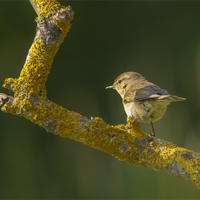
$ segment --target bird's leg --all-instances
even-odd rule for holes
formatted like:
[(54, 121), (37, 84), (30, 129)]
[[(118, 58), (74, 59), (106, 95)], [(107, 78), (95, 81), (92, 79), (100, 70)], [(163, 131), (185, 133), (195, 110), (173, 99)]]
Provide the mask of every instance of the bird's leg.
[(148, 135), (151, 136), (155, 137), (155, 133), (152, 121), (151, 123), (152, 129), (152, 133)]

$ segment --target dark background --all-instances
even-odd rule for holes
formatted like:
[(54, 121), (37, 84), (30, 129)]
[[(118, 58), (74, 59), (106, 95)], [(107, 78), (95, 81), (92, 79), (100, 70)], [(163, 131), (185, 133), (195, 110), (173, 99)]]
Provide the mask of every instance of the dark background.
[[(156, 136), (162, 139), (173, 142), (179, 146), (200, 152), (200, 15), (200, 2), (146, 1), (60, 1), (64, 6), (71, 5), (75, 13), (71, 29), (55, 58), (47, 84), (48, 98), (58, 104), (68, 109), (73, 110), (87, 117), (96, 116), (103, 118), (107, 123), (116, 125), (126, 123), (126, 115), (123, 109), (120, 96), (113, 90), (105, 90), (106, 86), (111, 85), (117, 76), (126, 71), (135, 71), (140, 73), (150, 81), (165, 89), (171, 94), (187, 98), (185, 102), (172, 103), (162, 120), (155, 123)], [(88, 147), (69, 139), (60, 137), (47, 132), (38, 126), (23, 118), (0, 112), (0, 198), (33, 199), (42, 199), (46, 198), (57, 199), (82, 199), (169, 199), (200, 199), (200, 192), (196, 186), (179, 178), (122, 162), (108, 154)], [(0, 1), (0, 83), (3, 84), (5, 78), (12, 77), (18, 77), (35, 34), (36, 25), (35, 20), (36, 14), (28, 1)], [(150, 124), (141, 124), (142, 130), (146, 132), (151, 132)], [(6, 89), (1, 88), (1, 92), (9, 94)]]

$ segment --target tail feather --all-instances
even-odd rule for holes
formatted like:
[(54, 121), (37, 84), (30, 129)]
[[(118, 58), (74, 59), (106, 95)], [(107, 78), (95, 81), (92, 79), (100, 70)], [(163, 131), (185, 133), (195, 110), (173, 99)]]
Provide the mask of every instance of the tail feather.
[(158, 97), (157, 100), (160, 101), (166, 101), (166, 100), (174, 102), (172, 101), (182, 101), (187, 99), (185, 98), (184, 98), (172, 95), (162, 95)]

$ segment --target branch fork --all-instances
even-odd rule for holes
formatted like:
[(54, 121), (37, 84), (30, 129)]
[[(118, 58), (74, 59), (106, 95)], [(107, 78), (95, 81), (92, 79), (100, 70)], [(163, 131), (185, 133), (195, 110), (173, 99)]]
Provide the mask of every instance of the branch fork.
[(142, 132), (138, 123), (133, 119), (129, 118), (127, 125), (123, 125), (111, 126), (98, 117), (89, 119), (73, 111), (70, 111), (47, 99), (47, 93), (45, 84), (47, 80), (54, 58), (67, 33), (71, 27), (71, 23), (74, 13), (70, 6), (64, 8), (60, 3), (55, 0), (30, 0), (38, 16), (36, 20), (37, 24), (36, 36), (30, 49), (25, 63), (18, 79), (10, 78), (6, 79), (3, 86), (14, 93), (14, 97), (0, 93), (0, 105), (3, 112), (9, 113), (26, 118), (42, 127), (48, 131), (62, 137), (67, 137), (110, 154), (122, 161), (132, 164), (142, 166), (156, 170), (165, 172), (181, 177), (194, 183), (200, 188), (200, 154), (177, 146), (171, 143), (148, 135)]

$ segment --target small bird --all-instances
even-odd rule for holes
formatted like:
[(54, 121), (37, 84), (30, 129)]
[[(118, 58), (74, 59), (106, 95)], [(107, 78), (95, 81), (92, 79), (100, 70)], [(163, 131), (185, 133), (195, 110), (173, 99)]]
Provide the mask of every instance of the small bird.
[(125, 111), (127, 115), (127, 120), (130, 116), (139, 122), (146, 123), (151, 123), (153, 132), (150, 136), (155, 136), (155, 132), (154, 130), (153, 123), (161, 119), (166, 111), (167, 107), (171, 102), (178, 101), (182, 101), (187, 99), (178, 96), (170, 95), (166, 90), (162, 89), (158, 86), (148, 81), (140, 74), (136, 72), (125, 72), (117, 77), (114, 82), (112, 86), (105, 87), (108, 89), (115, 89), (119, 93), (123, 100), (122, 101)]

